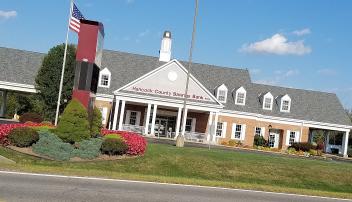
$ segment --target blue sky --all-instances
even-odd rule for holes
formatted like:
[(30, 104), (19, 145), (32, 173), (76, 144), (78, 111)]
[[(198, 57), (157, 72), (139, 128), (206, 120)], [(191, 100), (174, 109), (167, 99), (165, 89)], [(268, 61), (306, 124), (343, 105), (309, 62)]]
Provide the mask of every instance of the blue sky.
[[(229, 1), (199, 0), (199, 10), (198, 23), (194, 53), (194, 61), (208, 64), (249, 69), (254, 82), (290, 87), (324, 91), (336, 93), (346, 108), (352, 108), (351, 62), (352, 56), (352, 1), (346, 0), (335, 1), (331, 0), (308, 1), (304, 0), (287, 1), (281, 0), (245, 0)], [(104, 47), (108, 49), (157, 56), (160, 46), (161, 37), (164, 30), (171, 30), (173, 38), (173, 58), (187, 60), (191, 37), (194, 6), (194, 1), (188, 0), (169, 1), (165, 0), (76, 0), (76, 4), (86, 18), (104, 22), (106, 34)], [(54, 1), (40, 0), (33, 1), (13, 0), (1, 0), (0, 13), (0, 46), (43, 52), (47, 52), (50, 47), (64, 42), (66, 33), (69, 4), (69, 0)], [(76, 43), (77, 39), (72, 31), (70, 37), (70, 42)]]

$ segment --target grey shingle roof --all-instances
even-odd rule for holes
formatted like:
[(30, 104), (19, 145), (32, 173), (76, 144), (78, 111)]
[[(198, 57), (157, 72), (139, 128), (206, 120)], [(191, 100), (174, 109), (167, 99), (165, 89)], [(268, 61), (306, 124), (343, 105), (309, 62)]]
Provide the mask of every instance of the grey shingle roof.
[[(222, 84), (225, 84), (229, 90), (227, 103), (225, 105), (225, 110), (233, 110), (260, 114), (272, 116), (297, 119), (345, 125), (351, 125), (351, 122), (345, 112), (343, 107), (335, 94), (329, 93), (273, 86), (252, 83), (248, 71), (243, 69), (229, 68), (203, 64), (193, 63), (191, 72), (211, 93), (215, 93), (216, 88)], [(157, 57), (153, 57), (116, 51), (105, 50), (103, 54), (102, 65), (103, 68), (107, 67), (111, 72), (112, 78), (110, 88), (98, 88), (98, 93), (107, 94), (112, 94), (113, 91), (123, 86), (147, 73), (166, 63), (160, 62)], [(0, 81), (6, 81), (34, 85), (34, 79), (43, 58), (46, 54), (0, 47)], [(275, 98), (273, 109), (270, 111), (262, 109), (262, 104), (259, 100), (259, 95), (267, 92), (271, 92)], [(235, 105), (234, 99), (235, 92), (241, 85), (247, 90), (246, 106)], [(289, 113), (280, 112), (280, 97), (287, 94), (291, 97), (292, 101), (291, 109)], [(180, 61), (184, 65), (187, 69), (187, 62)]]

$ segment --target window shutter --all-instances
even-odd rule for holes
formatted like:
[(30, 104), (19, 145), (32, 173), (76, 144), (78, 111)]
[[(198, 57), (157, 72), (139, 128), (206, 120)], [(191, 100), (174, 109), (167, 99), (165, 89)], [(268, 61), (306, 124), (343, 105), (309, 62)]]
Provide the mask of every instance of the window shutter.
[(127, 109), (126, 114), (125, 124), (130, 124), (130, 116), (131, 112), (132, 111), (128, 110)]
[(192, 118), (191, 127), (191, 131), (194, 132), (195, 132), (196, 122), (196, 118)]
[(223, 122), (222, 129), (222, 137), (225, 138), (226, 136), (227, 122)]
[(261, 136), (264, 137), (265, 135), (265, 127), (261, 127)]
[(292, 131), (288, 130), (287, 129), (286, 141), (286, 145), (289, 146), (290, 132)]
[(301, 142), (299, 141), (300, 139), (300, 132), (296, 131), (295, 134), (295, 142)]
[(136, 115), (136, 125), (139, 126), (140, 124), (141, 112), (138, 111)]
[(102, 124), (106, 124), (106, 120), (107, 114), (108, 109), (105, 107), (103, 107), (102, 110)]
[(235, 139), (235, 138), (236, 124), (234, 123), (233, 122), (232, 127), (231, 139)]
[(241, 130), (241, 140), (245, 140), (246, 132), (246, 126), (247, 125), (243, 124)]

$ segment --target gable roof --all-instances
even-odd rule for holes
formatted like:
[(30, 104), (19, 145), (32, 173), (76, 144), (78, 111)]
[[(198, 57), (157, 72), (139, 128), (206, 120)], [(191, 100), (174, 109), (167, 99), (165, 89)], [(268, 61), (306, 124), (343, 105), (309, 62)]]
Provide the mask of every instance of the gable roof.
[[(314, 91), (289, 88), (274, 86), (252, 83), (249, 74), (248, 70), (215, 66), (206, 64), (192, 63), (191, 74), (201, 82), (210, 92), (215, 94), (216, 89), (220, 84), (225, 84), (229, 90), (226, 103), (224, 109), (261, 114), (271, 116), (296, 119), (345, 125), (351, 125), (351, 122), (346, 113), (336, 94)], [(109, 50), (104, 50), (102, 61), (102, 69), (107, 67), (111, 72), (111, 83), (110, 88), (104, 88), (98, 87), (98, 93), (112, 95), (115, 90), (125, 85), (151, 71), (165, 64), (165, 62), (160, 62), (158, 57), (148, 56)], [(34, 52), (0, 47), (0, 81), (4, 81), (25, 84), (34, 85), (34, 80), (45, 54)], [(270, 91), (274, 97), (273, 110), (262, 110), (262, 104), (259, 99), (259, 95), (263, 95)], [(290, 95), (292, 101), (290, 113), (280, 112), (280, 102), (277, 98), (286, 94)], [(240, 88), (242, 86), (247, 90), (246, 99), (246, 105), (235, 105), (235, 93), (231, 90)], [(189, 63), (183, 61), (179, 61), (183, 66), (187, 68)]]

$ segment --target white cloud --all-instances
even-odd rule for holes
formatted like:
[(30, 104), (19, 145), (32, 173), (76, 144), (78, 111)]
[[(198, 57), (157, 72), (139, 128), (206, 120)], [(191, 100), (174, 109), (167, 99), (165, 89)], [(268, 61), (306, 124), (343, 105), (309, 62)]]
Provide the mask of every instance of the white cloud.
[(255, 68), (249, 70), (251, 74), (252, 74), (256, 75), (261, 73), (261, 69)]
[(282, 55), (301, 55), (308, 54), (312, 51), (310, 47), (305, 45), (303, 41), (302, 40), (293, 42), (289, 42), (287, 38), (284, 35), (280, 34), (275, 34), (270, 38), (260, 41), (252, 43), (248, 45), (244, 44), (240, 50), (240, 51), (244, 52), (253, 53), (264, 53)]
[(6, 11), (0, 10), (0, 19), (8, 19), (14, 17), (18, 16), (17, 15), (17, 12), (15, 11)]
[(149, 29), (147, 29), (144, 31), (139, 33), (138, 35), (139, 37), (143, 37), (149, 34), (150, 33)]
[(307, 28), (300, 30), (296, 30), (292, 32), (294, 35), (300, 36), (307, 35), (311, 33), (311, 30), (308, 28)]
[(325, 68), (317, 70), (317, 72), (319, 75), (328, 76), (332, 76), (337, 75), (337, 74), (336, 70), (327, 68)]
[(290, 77), (292, 77), (300, 74), (299, 70), (295, 69), (290, 69), (285, 71), (283, 70), (275, 70), (270, 78), (257, 80), (255, 82), (257, 83), (269, 85), (276, 85), (280, 83), (286, 79)]

